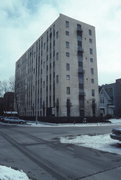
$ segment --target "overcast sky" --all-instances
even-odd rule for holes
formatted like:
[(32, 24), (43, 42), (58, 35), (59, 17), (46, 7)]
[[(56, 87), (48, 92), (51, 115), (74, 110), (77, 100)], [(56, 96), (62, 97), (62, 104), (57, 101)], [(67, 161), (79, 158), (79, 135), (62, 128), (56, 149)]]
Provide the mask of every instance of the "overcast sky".
[(9, 77), (13, 76), (15, 71), (15, 63), (17, 60), (42, 33), (52, 24), (54, 20), (58, 18), (60, 12), (66, 15), (92, 25), (96, 27), (97, 54), (98, 70), (98, 77), (100, 85), (115, 82), (115, 79), (121, 78), (121, 0), (1, 0), (0, 5), (0, 79), (1, 81), (9, 79)]

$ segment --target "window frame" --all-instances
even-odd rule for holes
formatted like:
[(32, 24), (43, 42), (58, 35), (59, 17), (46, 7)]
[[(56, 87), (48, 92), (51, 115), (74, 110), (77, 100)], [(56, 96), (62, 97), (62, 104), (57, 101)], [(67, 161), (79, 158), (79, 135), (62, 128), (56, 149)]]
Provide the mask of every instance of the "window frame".
[(70, 57), (70, 53), (68, 52), (66, 52), (66, 57)]
[(66, 20), (65, 23), (66, 28), (69, 28), (69, 21)]
[(69, 95), (70, 95), (70, 87), (66, 87), (66, 94)]
[(69, 36), (69, 31), (65, 31), (66, 36)]
[(66, 71), (70, 71), (70, 64), (68, 63), (66, 63)]

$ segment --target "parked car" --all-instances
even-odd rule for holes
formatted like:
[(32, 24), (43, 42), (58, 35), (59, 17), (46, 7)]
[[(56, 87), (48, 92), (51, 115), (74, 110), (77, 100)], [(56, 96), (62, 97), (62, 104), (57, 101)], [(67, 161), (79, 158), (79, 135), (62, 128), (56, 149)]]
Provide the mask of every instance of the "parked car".
[(110, 136), (112, 139), (121, 141), (121, 128), (115, 128), (113, 129), (112, 130), (112, 134), (111, 132)]
[(18, 118), (19, 117), (7, 117), (3, 118), (3, 120), (4, 123), (9, 123), (22, 124), (26, 124), (26, 121)]
[(3, 119), (3, 116), (0, 116), (0, 121), (4, 120)]

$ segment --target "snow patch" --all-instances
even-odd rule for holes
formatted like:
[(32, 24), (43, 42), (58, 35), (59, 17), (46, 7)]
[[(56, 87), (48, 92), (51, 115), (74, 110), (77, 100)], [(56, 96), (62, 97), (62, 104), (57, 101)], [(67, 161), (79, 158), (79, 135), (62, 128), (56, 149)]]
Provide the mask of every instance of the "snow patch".
[(113, 126), (114, 124), (118, 125), (119, 124), (120, 126), (121, 122), (121, 119), (110, 119), (108, 120), (112, 123), (74, 123), (76, 124), (70, 123), (64, 124), (58, 123), (60, 124), (53, 123), (39, 122), (37, 124), (34, 122), (28, 122), (26, 126), (37, 127), (89, 127), (104, 126)]
[(87, 147), (100, 150), (103, 151), (119, 154), (121, 155), (121, 145), (118, 141), (111, 139), (109, 134), (105, 134), (103, 135), (84, 135), (67, 137), (61, 137), (60, 140), (61, 143), (75, 144), (75, 145)]
[[(17, 126), (32, 127), (54, 127), (52, 128), (57, 127), (89, 127), (104, 126), (108, 126), (121, 125), (121, 119), (110, 119), (108, 120), (112, 123), (74, 123), (76, 124), (72, 123), (63, 124), (59, 123), (60, 124), (55, 123), (41, 122), (37, 122), (37, 123), (34, 121), (27, 121), (27, 124), (23, 125), (14, 124)], [(12, 126), (13, 124), (4, 123), (0, 122), (0, 124), (1, 124)]]
[(0, 164), (0, 180), (30, 180), (25, 173), (21, 170), (22, 171), (12, 169), (11, 167), (1, 166)]
[(27, 123), (29, 124), (25, 126), (28, 127), (26, 126), (37, 127), (88, 127), (86, 126), (90, 127), (103, 126), (109, 126), (113, 124), (109, 123), (79, 123), (75, 124), (71, 123), (63, 124), (49, 123), (40, 123), (38, 122), (37, 124), (33, 122), (31, 123)]
[(112, 124), (121, 124), (121, 118), (119, 119), (109, 119)]

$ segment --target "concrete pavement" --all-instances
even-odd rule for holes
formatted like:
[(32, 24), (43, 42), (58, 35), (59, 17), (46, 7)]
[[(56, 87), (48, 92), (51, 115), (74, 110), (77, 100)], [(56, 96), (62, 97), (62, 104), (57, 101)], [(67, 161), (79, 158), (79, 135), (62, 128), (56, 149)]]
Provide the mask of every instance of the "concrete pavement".
[(70, 179), (77, 180), (81, 179), (88, 180), (108, 180), (106, 179), (115, 180), (120, 180), (121, 174), (121, 156), (119, 155), (100, 151), (88, 148), (75, 146), (76, 145), (65, 144), (61, 144), (58, 137), (69, 135), (92, 134), (97, 133), (101, 134), (110, 132), (112, 127), (82, 127), (84, 128), (79, 127), (73, 128), (74, 127), (68, 128), (70, 127), (62, 128), (38, 128), (10, 126), (6, 126), (0, 125), (0, 164), (3, 165), (10, 166), (16, 169), (23, 169), (32, 180), (67, 180), (65, 179), (72, 180)]

